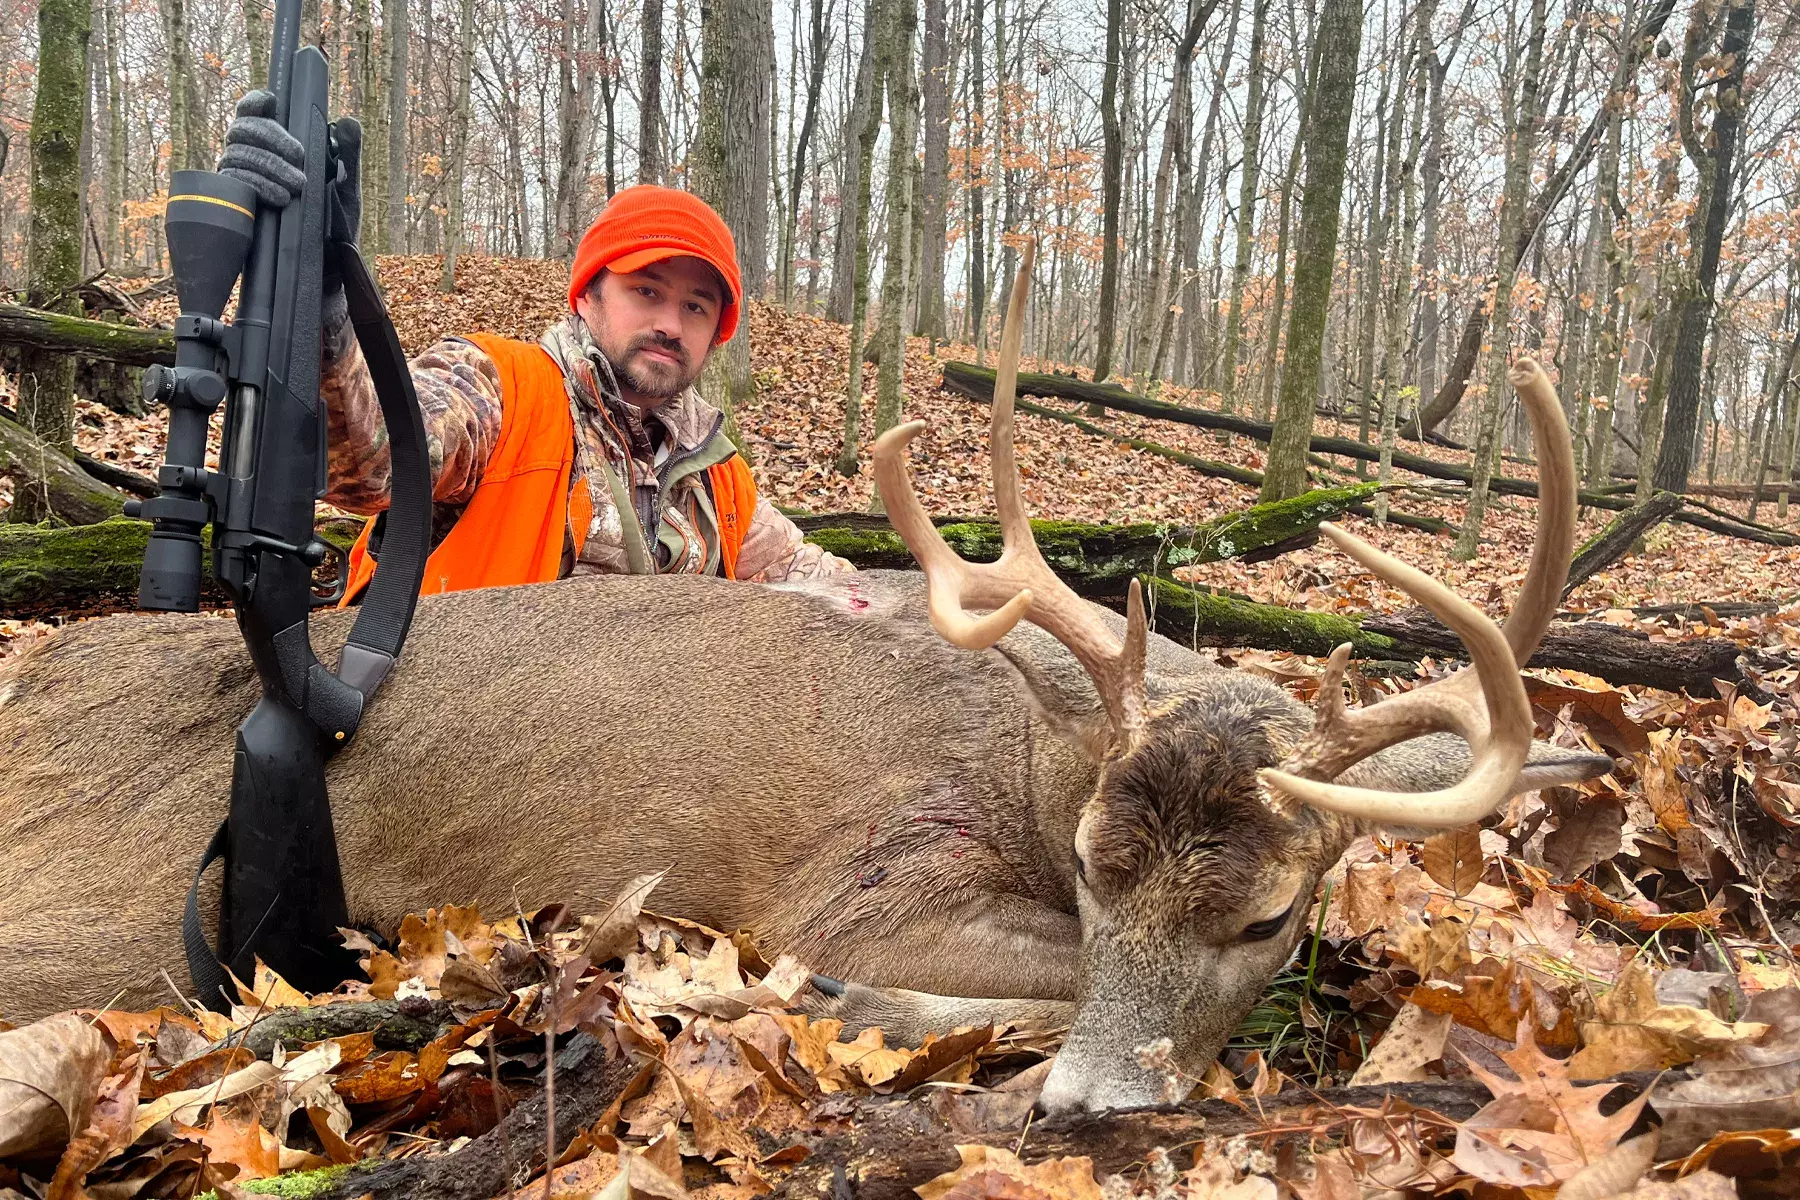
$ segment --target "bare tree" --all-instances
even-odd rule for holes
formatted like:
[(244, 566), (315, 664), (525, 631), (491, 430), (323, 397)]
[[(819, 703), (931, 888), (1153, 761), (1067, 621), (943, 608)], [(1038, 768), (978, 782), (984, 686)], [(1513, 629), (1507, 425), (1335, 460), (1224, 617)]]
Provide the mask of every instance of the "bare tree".
[[(39, 0), (37, 82), (29, 137), (31, 152), (31, 209), (26, 296), (30, 306), (77, 313), (80, 305), (73, 292), (81, 273), (82, 215), (79, 161), (83, 130), (84, 99), (88, 92), (91, 0)], [(73, 450), (74, 360), (66, 355), (29, 349), (20, 354), (18, 412), (23, 425), (52, 447), (67, 453)], [(35, 522), (51, 516), (48, 487), (34, 480), (20, 481), (9, 520)]]
[(1118, 99), (1124, 0), (1107, 0), (1106, 51), (1101, 98), (1101, 110), (1104, 145), (1102, 173), (1102, 259), (1093, 378), (1101, 382), (1111, 373), (1119, 287), (1119, 225), (1123, 155)]
[(921, 242), (918, 248), (920, 275), (915, 333), (930, 338), (934, 344), (944, 337), (944, 265), (948, 226), (951, 69), (948, 41), (946, 0), (924, 0), (924, 33), (921, 52), (920, 81), (922, 112), (922, 191), (918, 199), (921, 221)]
[(661, 124), (662, 114), (661, 90), (663, 67), (663, 0), (643, 0), (641, 27), (641, 87), (638, 144), (639, 163), (638, 180), (644, 183), (661, 183), (666, 172)]
[(456, 89), (451, 124), (451, 152), (447, 185), (449, 191), (443, 272), (440, 287), (446, 294), (456, 290), (456, 264), (463, 233), (465, 180), (467, 173), (471, 110), (471, 77), (476, 48), (474, 36), (475, 0), (460, 0), (459, 34), (456, 46)]
[(1249, 58), (1246, 103), (1243, 121), (1242, 156), (1233, 269), (1223, 353), (1222, 409), (1227, 413), (1235, 412), (1242, 328), (1244, 288), (1251, 267), (1254, 244), (1254, 211), (1258, 193), (1264, 97), (1264, 60), (1269, 0), (1254, 0)]
[[(1755, 20), (1754, 0), (1727, 0), (1728, 13), (1720, 50), (1722, 73), (1702, 82), (1697, 77), (1702, 59), (1710, 50), (1711, 32), (1698, 9), (1691, 19), (1680, 64), (1677, 115), (1682, 145), (1697, 171), (1696, 195), (1689, 222), (1693, 268), (1684, 269), (1678, 295), (1679, 323), (1674, 349), (1661, 450), (1654, 471), (1654, 488), (1679, 493), (1686, 491), (1701, 393), (1701, 359), (1712, 320), (1714, 291), (1727, 215), (1732, 205), (1733, 158), (1743, 118), (1746, 66)], [(1709, 130), (1700, 130), (1695, 121), (1695, 98), (1700, 87), (1716, 88), (1716, 112)], [(1639, 472), (1649, 474), (1651, 467), (1645, 462)]]
[(1289, 498), (1307, 489), (1306, 457), (1318, 394), (1322, 345), (1331, 292), (1332, 270), (1336, 255), (1345, 164), (1363, 19), (1361, 0), (1324, 0), (1315, 37), (1318, 48), (1317, 66), (1309, 88), (1313, 98), (1312, 117), (1302, 131), (1306, 146), (1307, 170), (1293, 283), (1294, 300), (1288, 326), (1280, 396), (1261, 495), (1264, 502)]

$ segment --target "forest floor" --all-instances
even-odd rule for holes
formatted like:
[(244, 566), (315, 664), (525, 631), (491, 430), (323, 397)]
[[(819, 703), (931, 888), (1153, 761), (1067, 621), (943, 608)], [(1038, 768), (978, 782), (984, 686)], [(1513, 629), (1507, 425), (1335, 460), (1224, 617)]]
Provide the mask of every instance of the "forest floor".
[[(639, 910), (653, 879), (604, 914), (539, 913), (529, 921), (444, 908), (407, 921), (390, 949), (362, 948), (372, 981), (305, 998), (269, 974), (248, 982), (234, 1014), (89, 1011), (76, 1028), (44, 1020), (17, 1030), (94, 1136), (52, 1138), (37, 1160), (0, 1153), (0, 1198), (59, 1174), (97, 1197), (188, 1195), (289, 1171), (462, 1150), (476, 1179), (482, 1154), (536, 1196), (834, 1196), (1086, 1200), (1127, 1196), (1328, 1200), (1405, 1193), (1572, 1200), (1800, 1195), (1800, 667), (1800, 551), (1742, 543), (1684, 525), (1661, 526), (1643, 551), (1583, 585), (1571, 605), (1664, 642), (1708, 635), (1787, 654), (1789, 664), (1754, 676), (1763, 697), (1618, 688), (1572, 671), (1532, 671), (1539, 736), (1614, 756), (1615, 771), (1590, 783), (1517, 797), (1489, 827), (1412, 842), (1365, 837), (1344, 856), (1312, 914), (1312, 932), (1185, 1109), (1084, 1126), (1034, 1124), (1028, 1106), (1056, 1037), (986, 1028), (902, 1048), (788, 1011), (805, 974), (791, 960), (763, 961), (749, 942)], [(762, 486), (781, 504), (818, 513), (865, 510), (871, 479), (835, 473), (848, 349), (844, 327), (754, 304), (749, 314), (758, 396), (739, 413)], [(1254, 504), (1255, 491), (1024, 413), (1018, 439), (1027, 503), (1036, 517), (1191, 523)], [(439, 335), (483, 330), (532, 339), (561, 311), (562, 268), (553, 262), (470, 260), (458, 295), (439, 295), (435, 258), (379, 260), (388, 301), (409, 352)], [(938, 391), (938, 363), (916, 339), (908, 344), (906, 416), (932, 425), (914, 452), (914, 478), (936, 514), (989, 514), (985, 406)], [(484, 1137), (502, 1111), (536, 1102), (550, 1032), (630, 1052), (643, 1072), (613, 1079), (591, 1112), (557, 1083), (571, 1145), (546, 1179), (521, 1145)], [(1480, 558), (1452, 561), (1449, 537), (1351, 519), (1350, 527), (1501, 615), (1523, 575), (1534, 504), (1500, 497), (1490, 511)], [(1198, 581), (1292, 607), (1362, 613), (1411, 603), (1333, 551), (1315, 546), (1257, 565), (1217, 563), (1193, 572)], [(406, 1046), (351, 1032), (291, 1034), (291, 1050), (271, 1056), (222, 1044), (232, 1030), (286, 1028), (293, 1008), (373, 1003), (429, 1011), (439, 1023)], [(149, 473), (160, 457), (163, 416), (132, 421), (84, 404), (77, 441), (92, 454)], [(1101, 424), (1213, 459), (1260, 469), (1258, 443), (1115, 413)], [(1220, 661), (1272, 677), (1306, 699), (1316, 692), (1318, 661), (1267, 652), (1217, 652)], [(1748, 616), (1632, 614), (1630, 607), (1724, 601), (1772, 605)], [(905, 1153), (875, 1136), (895, 1110), (884, 1096), (925, 1115)], [(415, 1179), (399, 1191), (324, 1177), (327, 1194), (510, 1195), (433, 1190)], [(1400, 510), (1460, 521), (1456, 500), (1410, 492), (1395, 499)], [(40, 639), (40, 628), (0, 622), (0, 655)], [(1576, 1083), (1626, 1075), (1656, 1120), (1605, 1087)], [(1217, 398), (1165, 388), (1160, 398), (1212, 407)], [(938, 357), (975, 358), (972, 347), (946, 346)]]

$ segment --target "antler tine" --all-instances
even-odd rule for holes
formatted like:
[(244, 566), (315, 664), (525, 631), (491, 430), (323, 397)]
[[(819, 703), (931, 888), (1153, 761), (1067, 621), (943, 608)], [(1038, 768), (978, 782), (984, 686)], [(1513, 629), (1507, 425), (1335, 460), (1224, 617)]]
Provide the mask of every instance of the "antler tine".
[[(1270, 789), (1300, 802), (1374, 822), (1444, 828), (1460, 826), (1489, 814), (1512, 793), (1529, 749), (1534, 724), (1518, 669), (1534, 650), (1550, 620), (1567, 574), (1574, 533), (1575, 479), (1572, 450), (1558, 400), (1536, 361), (1521, 357), (1508, 373), (1530, 415), (1540, 456), (1540, 501), (1537, 539), (1520, 598), (1504, 630), (1440, 583), (1329, 523), (1320, 527), (1337, 545), (1371, 571), (1413, 596), (1458, 634), (1470, 654), (1471, 666), (1444, 680), (1395, 696), (1372, 708), (1352, 711), (1344, 707), (1340, 685), (1348, 647), (1335, 651), (1321, 686), (1314, 727), (1280, 769), (1261, 773)], [(1327, 783), (1374, 753), (1405, 740), (1439, 730), (1463, 735), (1473, 752), (1471, 770), (1457, 786), (1430, 793), (1396, 793)]]
[[(897, 427), (878, 438), (874, 450), (876, 483), (892, 524), (927, 575), (929, 612), (934, 629), (950, 643), (969, 649), (986, 649), (1026, 617), (1061, 641), (1088, 672), (1105, 707), (1121, 748), (1135, 742), (1146, 719), (1145, 666), (1147, 625), (1140, 586), (1133, 580), (1128, 598), (1126, 637), (1123, 644), (1089, 606), (1052, 572), (1035, 542), (1023, 500), (1014, 451), (1014, 406), (1018, 363), (1035, 243), (1026, 242), (1004, 325), (996, 374), (990, 438), (996, 500), (1005, 548), (997, 563), (966, 563), (944, 542), (917, 497), (905, 465), (905, 446), (926, 426), (920, 421)], [(969, 607), (992, 609), (984, 617), (971, 616)]]
[(1522, 668), (1536, 649), (1554, 617), (1571, 565), (1576, 536), (1577, 482), (1572, 440), (1561, 405), (1544, 371), (1534, 358), (1522, 355), (1514, 360), (1508, 375), (1528, 414), (1538, 455), (1539, 495), (1537, 530), (1531, 559), (1515, 605), (1503, 627), (1517, 663)]

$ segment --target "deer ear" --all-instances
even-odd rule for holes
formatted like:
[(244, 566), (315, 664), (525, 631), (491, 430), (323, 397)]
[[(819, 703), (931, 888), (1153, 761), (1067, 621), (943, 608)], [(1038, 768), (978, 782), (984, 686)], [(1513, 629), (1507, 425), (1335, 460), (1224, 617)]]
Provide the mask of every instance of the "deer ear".
[[(1338, 781), (1353, 786), (1405, 792), (1425, 792), (1451, 787), (1462, 779), (1470, 767), (1471, 757), (1466, 741), (1452, 734), (1432, 734), (1397, 744), (1351, 767)], [(1607, 756), (1534, 741), (1512, 792), (1516, 794), (1595, 778), (1613, 770), (1613, 761)]]

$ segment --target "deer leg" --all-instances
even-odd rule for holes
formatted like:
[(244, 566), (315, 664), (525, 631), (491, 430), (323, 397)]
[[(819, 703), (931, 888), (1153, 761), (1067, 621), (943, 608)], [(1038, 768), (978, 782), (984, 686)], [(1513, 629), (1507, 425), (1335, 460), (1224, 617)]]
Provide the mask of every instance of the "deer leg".
[(1077, 1006), (1074, 1000), (1011, 999), (946, 996), (904, 989), (872, 987), (814, 976), (814, 985), (800, 998), (799, 1007), (811, 1018), (843, 1020), (847, 1036), (869, 1027), (880, 1027), (889, 1043), (916, 1047), (928, 1033), (944, 1034), (958, 1027), (990, 1024), (1049, 1030), (1067, 1029)]

